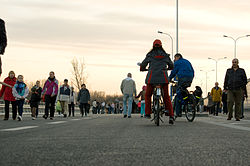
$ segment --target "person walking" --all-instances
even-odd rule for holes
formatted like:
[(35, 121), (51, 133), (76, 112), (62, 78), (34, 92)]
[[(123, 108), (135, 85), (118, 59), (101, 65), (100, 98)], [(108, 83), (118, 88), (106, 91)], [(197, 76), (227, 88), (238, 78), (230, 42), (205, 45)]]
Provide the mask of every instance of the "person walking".
[(95, 99), (92, 103), (92, 114), (97, 114), (97, 101)]
[(46, 95), (44, 96), (45, 102), (45, 114), (43, 116), (44, 119), (47, 119), (49, 115), (49, 112), (48, 112), (50, 109), (50, 118), (52, 121), (54, 117), (55, 107), (55, 103), (57, 98), (58, 90), (58, 81), (55, 77), (55, 74), (52, 70), (49, 75), (50, 75), (46, 82), (45, 83), (42, 91), (42, 95)]
[(141, 97), (141, 101), (140, 104), (141, 102), (141, 107), (140, 114), (141, 112), (141, 117), (145, 116), (145, 97), (146, 91), (146, 87), (145, 84), (142, 88), (142, 91), (138, 94), (139, 95), (135, 97), (137, 98)]
[(212, 99), (214, 103), (215, 108), (214, 113), (214, 115), (218, 116), (218, 113), (220, 109), (220, 106), (222, 98), (222, 89), (218, 86), (219, 84), (217, 81), (215, 84), (215, 87), (212, 88), (211, 93)]
[[(0, 55), (3, 55), (4, 55), (5, 49), (7, 45), (7, 39), (5, 25), (4, 19), (3, 21), (0, 17)], [(2, 65), (1, 56), (0, 57), (0, 77), (2, 73)]]
[(240, 121), (241, 113), (241, 106), (243, 91), (246, 87), (247, 83), (247, 77), (244, 69), (239, 67), (239, 60), (236, 58), (232, 60), (232, 67), (228, 69), (227, 69), (224, 81), (224, 89), (228, 90), (227, 103), (228, 101), (228, 116), (227, 120), (231, 120), (233, 116), (233, 105), (235, 105), (235, 117), (236, 121)]
[(104, 100), (101, 105), (101, 114), (104, 114), (105, 112), (105, 108), (106, 104)]
[(22, 75), (18, 75), (16, 84), (14, 86), (12, 90), (13, 95), (15, 98), (17, 102), (18, 110), (18, 121), (21, 121), (22, 120), (23, 108), (24, 102), (26, 97), (28, 96), (29, 90), (26, 85), (23, 81), (23, 77)]
[(11, 86), (2, 85), (2, 87), (0, 93), (0, 99), (3, 96), (5, 104), (5, 113), (4, 120), (8, 120), (9, 118), (9, 108), (10, 102), (12, 105), (12, 119), (15, 120), (16, 120), (17, 112), (17, 105), (16, 100), (12, 93), (12, 88), (15, 84), (16, 83), (16, 79), (14, 71), (10, 71), (7, 78), (4, 79), (4, 83)]
[(223, 90), (222, 95), (223, 111), (223, 114), (228, 114), (227, 101), (227, 91), (225, 90)]
[[(132, 74), (130, 73), (128, 73), (126, 78), (122, 81), (120, 88), (123, 95), (123, 114), (125, 119), (128, 115), (128, 118), (131, 118), (132, 107), (133, 99), (133, 93), (136, 97), (136, 87), (135, 82), (132, 78)], [(128, 105), (127, 107), (127, 103), (128, 101)]]
[(36, 85), (31, 88), (31, 93), (30, 104), (32, 116), (32, 120), (35, 120), (38, 115), (38, 110), (39, 104), (41, 100), (42, 87), (41, 89), (40, 85), (40, 81), (36, 81)]
[(80, 111), (83, 118), (84, 112), (86, 117), (87, 115), (87, 113), (89, 108), (90, 98), (90, 94), (88, 89), (87, 89), (85, 84), (82, 84), (81, 87), (81, 89), (78, 95), (77, 101), (80, 103)]
[(70, 118), (71, 115), (71, 111), (72, 113), (72, 117), (74, 117), (75, 113), (74, 115), (76, 100), (76, 92), (74, 91), (74, 87), (71, 87), (71, 92), (70, 103), (68, 104), (69, 116)]
[(56, 102), (59, 101), (61, 106), (63, 116), (65, 117), (63, 118), (66, 118), (68, 114), (68, 105), (70, 101), (71, 95), (71, 89), (69, 85), (68, 84), (68, 80), (66, 79), (65, 78), (64, 83), (62, 86), (61, 85), (58, 91), (57, 98)]

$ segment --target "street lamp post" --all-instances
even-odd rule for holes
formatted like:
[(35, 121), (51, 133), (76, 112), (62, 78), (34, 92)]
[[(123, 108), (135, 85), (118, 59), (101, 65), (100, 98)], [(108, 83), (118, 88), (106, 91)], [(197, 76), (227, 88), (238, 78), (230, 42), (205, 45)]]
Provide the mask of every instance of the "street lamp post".
[(206, 96), (207, 94), (207, 73), (213, 71), (214, 71), (214, 69), (212, 70), (207, 71), (203, 70), (199, 70), (205, 72), (206, 74)]
[(228, 57), (225, 57), (217, 59), (218, 60), (208, 57), (208, 59), (214, 60), (216, 63), (216, 83), (217, 81), (217, 64), (219, 60), (226, 59)]
[(167, 33), (161, 32), (163, 31), (158, 31), (158, 33), (163, 34), (169, 36), (171, 40), (172, 54), (172, 61), (173, 59), (173, 39), (171, 35)]
[(231, 37), (232, 36), (223, 35), (223, 37), (230, 38), (234, 41), (234, 58), (236, 58), (236, 46), (237, 42), (240, 38), (249, 37), (250, 37), (250, 35), (246, 35), (235, 38)]
[(179, 37), (178, 39), (179, 35), (179, 23), (178, 25), (179, 21), (179, 20), (178, 16), (179, 18), (178, 10), (179, 12), (178, 4), (178, 0), (176, 0), (176, 53), (179, 53), (178, 48), (179, 50), (179, 39), (178, 41)]

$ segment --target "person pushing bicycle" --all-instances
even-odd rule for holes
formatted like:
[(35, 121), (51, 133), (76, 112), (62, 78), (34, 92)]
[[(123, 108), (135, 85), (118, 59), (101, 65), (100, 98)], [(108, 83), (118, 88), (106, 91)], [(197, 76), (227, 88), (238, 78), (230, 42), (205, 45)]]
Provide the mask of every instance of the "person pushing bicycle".
[[(148, 53), (143, 61), (140, 65), (140, 71), (148, 71), (145, 82), (147, 86), (145, 97), (145, 117), (147, 118), (151, 118), (151, 112), (152, 114), (151, 107), (151, 98), (154, 88), (155, 85), (160, 85), (163, 90), (163, 99), (165, 107), (165, 109), (169, 111), (169, 123), (172, 124), (174, 123), (174, 114), (172, 105), (168, 91), (168, 83), (169, 85), (167, 70), (169, 70), (173, 69), (173, 63), (170, 58), (170, 55), (166, 53), (162, 46), (162, 42), (158, 39), (156, 39), (153, 43), (153, 47)], [(149, 63), (149, 66), (147, 70), (146, 67), (148, 66)]]
[(182, 90), (184, 90), (189, 87), (190, 87), (194, 77), (194, 70), (191, 63), (188, 60), (184, 59), (180, 53), (177, 53), (174, 57), (174, 68), (171, 72), (169, 78), (169, 82), (175, 77), (179, 78), (178, 79), (177, 94), (177, 99), (175, 102), (175, 111), (177, 116), (180, 117), (181, 115), (181, 106), (180, 99)]

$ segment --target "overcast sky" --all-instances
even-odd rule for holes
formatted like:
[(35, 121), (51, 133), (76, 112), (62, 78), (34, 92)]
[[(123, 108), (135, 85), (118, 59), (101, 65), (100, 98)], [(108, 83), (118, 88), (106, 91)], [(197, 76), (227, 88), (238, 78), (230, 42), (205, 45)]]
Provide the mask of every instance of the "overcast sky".
[[(102, 90), (109, 94), (112, 93), (120, 93), (119, 88), (121, 80), (126, 77), (127, 72), (131, 72), (139, 90), (143, 84), (146, 73), (140, 73), (136, 63), (143, 60), (147, 52), (151, 49), (153, 40), (157, 38), (161, 39), (164, 47), (167, 52), (171, 53), (171, 43), (168, 37), (164, 35), (157, 34), (158, 29), (172, 35), (174, 39), (174, 54), (175, 52), (175, 0), (87, 0), (0, 0), (0, 17), (6, 21), (6, 25), (8, 38), (8, 45), (6, 53), (3, 57), (3, 77), (7, 76), (8, 70), (13, 70), (18, 74), (23, 74), (26, 80), (33, 81), (46, 78), (51, 70), (55, 71), (57, 78), (62, 81), (65, 78), (71, 79), (71, 66), (70, 61), (75, 57), (80, 59), (84, 58), (88, 76), (87, 86), (92, 90)], [(206, 58), (211, 57), (217, 59), (227, 56), (228, 60), (219, 61), (218, 66), (218, 81), (222, 87), (226, 69), (231, 66), (231, 61), (233, 57), (233, 40), (228, 38), (222, 38), (224, 34), (234, 37), (250, 34), (250, 9), (249, 11), (250, 1), (246, 0), (229, 0), (225, 1), (211, 0), (188, 0), (190, 1), (179, 0), (179, 51), (183, 56), (191, 61), (195, 69), (196, 77), (193, 85), (200, 85), (205, 89), (205, 73), (200, 71), (201, 69), (207, 71), (215, 69), (215, 62)], [(240, 66), (244, 68), (249, 76), (249, 71), (250, 37), (240, 39), (237, 44), (237, 56), (240, 60)], [(208, 76), (208, 87), (211, 89), (215, 81), (215, 72), (211, 72)]]

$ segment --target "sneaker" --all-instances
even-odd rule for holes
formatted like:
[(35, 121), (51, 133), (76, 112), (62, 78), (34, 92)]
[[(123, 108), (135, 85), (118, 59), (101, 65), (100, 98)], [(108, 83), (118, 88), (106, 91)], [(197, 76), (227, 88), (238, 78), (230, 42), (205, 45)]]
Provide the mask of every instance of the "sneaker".
[(9, 118), (4, 118), (4, 121), (7, 121), (8, 119)]
[(150, 119), (151, 119), (151, 115), (149, 114), (150, 115), (145, 115), (145, 118)]
[(233, 118), (228, 117), (227, 120), (231, 120)]
[(50, 117), (50, 120), (53, 120), (53, 117)]
[(143, 116), (144, 115), (141, 115), (141, 119)]
[(239, 118), (242, 119), (245, 117), (243, 116), (241, 117)]
[(128, 115), (124, 115), (124, 118), (128, 117), (126, 116)]
[(22, 117), (20, 116), (18, 116), (18, 121), (22, 121)]
[(169, 124), (173, 124), (172, 125), (174, 124), (174, 118), (173, 117), (169, 117)]
[(45, 115), (42, 116), (44, 117), (42, 118), (47, 119), (47, 116)]
[(65, 114), (62, 116), (65, 118), (68, 116)]
[(128, 116), (128, 118), (131, 118), (131, 116)]
[(238, 118), (236, 118), (236, 121), (240, 121), (240, 119)]
[(34, 117), (32, 117), (32, 120), (36, 120), (36, 118)]

